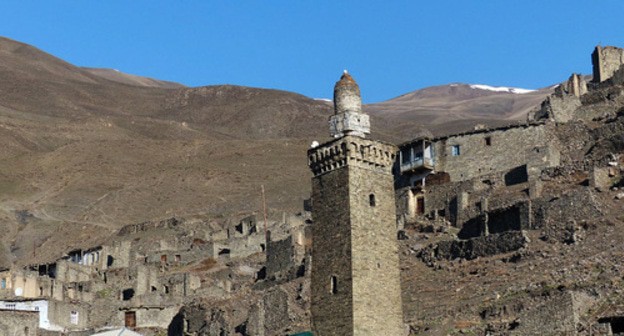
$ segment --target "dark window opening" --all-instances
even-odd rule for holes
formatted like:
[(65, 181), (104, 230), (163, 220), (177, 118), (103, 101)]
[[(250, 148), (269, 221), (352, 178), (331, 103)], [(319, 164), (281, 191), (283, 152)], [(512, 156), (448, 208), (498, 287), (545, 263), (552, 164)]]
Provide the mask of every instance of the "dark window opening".
[(122, 299), (123, 301), (127, 301), (131, 299), (134, 295), (134, 289), (130, 288), (122, 291)]
[(157, 288), (155, 286), (151, 286), (151, 292), (153, 292), (157, 291)]
[(337, 288), (337, 277), (335, 276), (331, 276), (330, 283), (330, 293), (332, 294), (336, 294), (338, 289)]
[(244, 232), (244, 225), (242, 222), (240, 223), (239, 224), (235, 226), (235, 230), (241, 234), (245, 233)]
[(505, 209), (490, 212), (488, 222), (488, 231), (493, 234), (505, 232), (510, 231), (518, 231), (522, 229), (522, 223), (520, 207), (518, 206), (513, 206), (513, 207)]
[(296, 273), (296, 277), (303, 277), (305, 274), (306, 268), (305, 270), (305, 265), (300, 265), (297, 269)]
[(230, 249), (226, 248), (222, 248), (224, 249), (220, 249), (220, 252), (219, 250), (218, 255), (229, 255), (230, 253)]
[(164, 284), (163, 289), (164, 293), (167, 294), (169, 293), (169, 286), (165, 285)]
[(411, 160), (411, 148), (404, 148), (402, 149), (401, 150), (401, 163), (405, 164), (410, 162)]
[(485, 138), (485, 145), (487, 146), (491, 146), (492, 142), (492, 140), (490, 136), (489, 136)]
[(453, 156), (457, 156), (461, 155), (460, 145), (454, 145), (452, 146), (451, 147), (451, 155)]
[(505, 185), (508, 186), (514, 185), (527, 182), (528, 180), (528, 176), (527, 167), (526, 165), (522, 165), (512, 169), (505, 174), (504, 177)]
[(114, 261), (114, 257), (110, 255), (108, 255), (107, 258), (107, 267), (111, 267), (113, 265)]
[(132, 328), (136, 327), (136, 313), (133, 311), (128, 311), (130, 312), (125, 312), (124, 317), (125, 322), (125, 326), (128, 327)]
[(257, 273), (256, 276), (257, 280), (261, 280), (266, 279), (266, 267), (262, 267)]
[(44, 293), (43, 288), (44, 287), (39, 287), (39, 296), (43, 296)]
[(624, 317), (622, 316), (615, 316), (611, 317), (607, 317), (601, 318), (597, 321), (600, 323), (609, 323), (611, 327), (613, 334), (619, 334), (624, 332)]
[(461, 239), (468, 239), (477, 237), (482, 236), (485, 232), (484, 233), (485, 225), (485, 215), (481, 215), (470, 219), (463, 224), (460, 231), (458, 232), (457, 237)]
[(418, 197), (416, 203), (416, 213), (419, 215), (421, 215), (425, 213), (425, 201), (424, 197)]
[(167, 261), (167, 256), (168, 255), (165, 254), (161, 255), (160, 259), (162, 263), (166, 263)]
[(369, 197), (369, 203), (371, 207), (377, 206), (376, 205), (376, 199), (374, 194), (370, 194)]

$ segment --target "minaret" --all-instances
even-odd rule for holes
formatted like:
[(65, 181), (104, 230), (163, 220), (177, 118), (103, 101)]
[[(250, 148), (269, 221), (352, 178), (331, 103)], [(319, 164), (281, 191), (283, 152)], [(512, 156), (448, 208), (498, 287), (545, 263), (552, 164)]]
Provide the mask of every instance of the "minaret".
[(369, 117), (362, 112), (359, 86), (346, 71), (334, 88), (334, 102), (335, 114), (330, 117), (330, 133), (335, 139), (308, 151), (309, 165), (314, 175), (312, 179), (313, 225), (313, 236), (311, 280), (311, 308), (313, 329), (316, 336), (342, 335), (404, 335), (402, 314), (395, 203), (392, 168), (397, 148), (393, 145), (363, 138), (370, 132)]
[(355, 81), (345, 69), (342, 78), (335, 84), (334, 91), (334, 108), (335, 114), (329, 120), (331, 137), (338, 138), (347, 135), (356, 135), (362, 137), (370, 133), (370, 127), (369, 116), (362, 112), (360, 91), (359, 87)]

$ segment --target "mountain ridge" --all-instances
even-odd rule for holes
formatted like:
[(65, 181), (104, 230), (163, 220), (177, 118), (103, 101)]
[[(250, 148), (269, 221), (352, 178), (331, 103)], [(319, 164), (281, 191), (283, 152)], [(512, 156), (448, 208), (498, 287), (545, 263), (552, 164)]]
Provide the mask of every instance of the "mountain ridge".
[[(309, 194), (309, 187), (306, 151), (312, 141), (329, 141), (327, 119), (332, 113), (332, 104), (291, 92), (231, 85), (186, 87), (155, 79), (102, 70), (77, 67), (26, 44), (0, 37), (0, 139), (4, 145), (0, 152), (0, 227), (8, 233), (0, 240), (5, 247), (0, 260), (27, 260), (34, 250), (64, 239), (68, 246), (82, 244), (127, 224), (176, 215), (202, 215), (210, 217), (261, 211), (259, 191), (264, 186), (271, 215), (299, 211)], [(364, 110), (370, 113), (374, 138), (398, 143), (409, 139), (426, 127), (447, 130), (450, 122), (456, 128), (470, 128), (476, 124), (513, 122), (546, 92), (525, 94), (520, 98), (501, 93), (464, 92), (475, 97), (445, 102), (431, 90), (418, 93), (420, 101), (405, 99), (365, 105)], [(90, 238), (68, 235), (65, 227), (80, 227)], [(18, 213), (32, 214), (21, 218)]]

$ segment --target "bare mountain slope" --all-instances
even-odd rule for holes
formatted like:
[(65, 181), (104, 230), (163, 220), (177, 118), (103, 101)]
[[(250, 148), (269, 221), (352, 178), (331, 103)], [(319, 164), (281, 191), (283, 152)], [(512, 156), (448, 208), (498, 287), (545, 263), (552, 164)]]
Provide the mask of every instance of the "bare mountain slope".
[(95, 68), (83, 67), (82, 69), (100, 77), (113, 81), (121, 83), (130, 85), (143, 86), (153, 87), (172, 88), (181, 88), (186, 86), (178, 83), (168, 81), (164, 81), (151, 78), (133, 75), (124, 73), (113, 69)]
[(382, 115), (398, 125), (403, 124), (408, 127), (395, 127), (393, 132), (405, 140), (410, 137), (410, 133), (414, 126), (423, 126), (431, 130), (436, 134), (460, 131), (471, 127), (476, 124), (497, 125), (526, 119), (527, 113), (539, 105), (553, 89), (547, 88), (533, 91), (511, 88), (493, 87), (482, 85), (451, 84), (426, 88), (408, 93), (387, 101), (366, 106), (366, 110), (372, 115)]
[[(268, 206), (275, 215), (282, 211), (296, 211), (309, 194), (309, 176), (305, 152), (312, 140), (328, 141), (327, 119), (332, 112), (331, 104), (288, 92), (227, 85), (192, 88), (135, 76), (77, 67), (26, 44), (0, 38), (0, 162), (0, 229), (7, 233), (0, 238), (0, 266), (12, 257), (27, 262), (34, 249), (53, 258), (66, 249), (93, 244), (122, 225), (174, 215), (184, 216), (197, 215), (215, 216), (260, 210), (260, 186), (265, 185)], [(512, 119), (539, 102), (541, 93), (523, 95), (470, 91), (462, 86), (422, 90), (383, 103), (366, 106), (371, 115), (376, 137), (392, 141), (408, 140), (421, 125), (440, 127), (446, 121)], [(334, 83), (327, 83), (329, 91)]]

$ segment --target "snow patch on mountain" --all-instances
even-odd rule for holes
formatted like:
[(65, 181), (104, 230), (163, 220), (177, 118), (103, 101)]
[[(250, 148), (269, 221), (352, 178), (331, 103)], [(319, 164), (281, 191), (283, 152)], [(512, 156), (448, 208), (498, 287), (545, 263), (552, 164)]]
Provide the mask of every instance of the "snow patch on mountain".
[(499, 92), (503, 92), (517, 94), (524, 94), (536, 91), (536, 90), (518, 88), (510, 87), (498, 87), (480, 84), (472, 84), (469, 88), (476, 89), (485, 90)]

